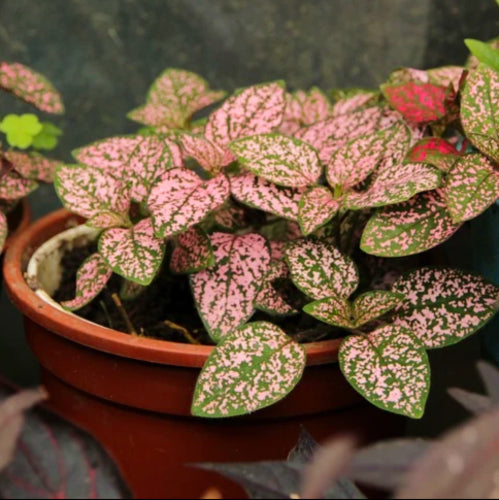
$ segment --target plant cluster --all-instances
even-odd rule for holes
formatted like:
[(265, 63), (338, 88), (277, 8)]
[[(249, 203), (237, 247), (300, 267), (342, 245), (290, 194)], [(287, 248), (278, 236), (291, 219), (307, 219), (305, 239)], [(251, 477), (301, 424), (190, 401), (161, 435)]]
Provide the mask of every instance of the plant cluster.
[[(52, 182), (58, 162), (33, 151), (29, 152), (20, 151), (31, 147), (36, 150), (49, 150), (55, 147), (62, 132), (59, 128), (49, 122), (40, 122), (36, 115), (30, 113), (21, 115), (10, 114), (3, 117), (0, 123), (0, 131), (6, 135), (7, 144), (12, 148), (0, 150), (0, 249), (3, 249), (8, 233), (7, 214), (16, 206), (18, 202), (36, 189), (38, 185), (37, 181)], [(0, 62), (0, 88), (10, 93), (45, 113), (61, 114), (65, 111), (60, 95), (46, 78), (29, 68), (18, 63)]]
[[(145, 105), (131, 112), (129, 117), (147, 126), (141, 134), (108, 138), (74, 151), (76, 164), (59, 166), (54, 185), (64, 205), (99, 230), (98, 251), (83, 262), (77, 274), (76, 297), (62, 305), (76, 311), (97, 298), (114, 274), (123, 278), (127, 299), (140, 295), (165, 268), (173, 275), (188, 274), (195, 306), (215, 347), (199, 378), (193, 404), (193, 415), (215, 418), (242, 415), (269, 406), (286, 396), (298, 384), (306, 364), (306, 342), (320, 338), (287, 334), (283, 318), (299, 314), (324, 327), (330, 336), (343, 338), (339, 354), (340, 367), (353, 388), (378, 407), (414, 418), (422, 417), (431, 381), (427, 351), (457, 343), (478, 330), (495, 315), (499, 289), (476, 275), (445, 267), (433, 267), (422, 264), (405, 272), (412, 258), (441, 244), (497, 200), (499, 191), (497, 112), (499, 75), (484, 65), (468, 71), (458, 66), (422, 71), (409, 68), (398, 70), (375, 92), (361, 90), (336, 92), (332, 101), (320, 90), (288, 92), (280, 80), (239, 90), (218, 104), (226, 95), (189, 71), (167, 69), (153, 84)], [(257, 310), (261, 320), (249, 322)]]

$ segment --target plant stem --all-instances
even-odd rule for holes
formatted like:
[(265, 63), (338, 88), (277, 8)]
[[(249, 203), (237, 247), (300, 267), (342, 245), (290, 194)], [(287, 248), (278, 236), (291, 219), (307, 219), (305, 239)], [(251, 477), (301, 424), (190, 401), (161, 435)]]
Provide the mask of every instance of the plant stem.
[(109, 311), (105, 302), (104, 301), (100, 301), (100, 305), (102, 308), (106, 317), (106, 319), (110, 328), (113, 329), (114, 329), (114, 324), (110, 315)]
[(130, 334), (138, 336), (138, 332), (131, 321), (129, 316), (118, 294), (114, 292), (111, 297), (126, 324), (128, 331)]
[(201, 345), (201, 343), (191, 335), (191, 333), (185, 328), (173, 322), (166, 320), (164, 322), (165, 325), (174, 330), (181, 332), (188, 341), (190, 343), (196, 345)]

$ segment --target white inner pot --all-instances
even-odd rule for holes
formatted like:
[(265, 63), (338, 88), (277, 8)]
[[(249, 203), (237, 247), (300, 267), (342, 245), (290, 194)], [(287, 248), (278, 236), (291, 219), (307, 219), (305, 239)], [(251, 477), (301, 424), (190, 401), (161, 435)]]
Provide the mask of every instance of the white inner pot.
[(29, 261), (25, 277), (27, 281), (34, 290), (37, 295), (54, 307), (69, 314), (74, 314), (62, 308), (59, 303), (51, 298), (60, 286), (63, 273), (62, 258), (67, 252), (79, 247), (84, 246), (95, 241), (100, 233), (100, 231), (85, 225), (80, 225), (60, 233), (47, 241), (36, 250)]

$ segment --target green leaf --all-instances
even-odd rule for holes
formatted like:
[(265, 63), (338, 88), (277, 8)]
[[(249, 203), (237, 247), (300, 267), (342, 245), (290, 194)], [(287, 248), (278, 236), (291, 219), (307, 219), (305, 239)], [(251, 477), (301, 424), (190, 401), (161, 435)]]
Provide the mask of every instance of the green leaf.
[(56, 126), (49, 122), (42, 122), (42, 130), (36, 135), (33, 138), (32, 146), (36, 149), (41, 150), (53, 150), (58, 144), (59, 138), (62, 134), (62, 130)]
[(355, 326), (358, 327), (382, 316), (392, 310), (404, 300), (404, 294), (381, 290), (377, 290), (364, 293), (356, 298), (352, 306), (352, 312), (355, 319)]
[(347, 329), (355, 329), (355, 323), (350, 302), (346, 298), (340, 297), (330, 297), (308, 304), (303, 308), (304, 312), (325, 323)]
[(339, 354), (340, 368), (350, 384), (364, 397), (373, 404), (381, 409), (412, 418), (418, 419), (423, 416), (430, 385), (430, 369), (428, 357), (425, 348), (409, 330), (399, 326), (389, 325), (378, 329), (367, 335), (349, 336), (342, 344)]
[(393, 285), (393, 291), (405, 295), (406, 299), (396, 310), (396, 324), (412, 331), (426, 348), (433, 349), (455, 344), (468, 337), (482, 327), (494, 316), (499, 295), (499, 288), (489, 283), (481, 277), (462, 271), (446, 268), (423, 268), (405, 275)]
[(5, 117), (0, 124), (0, 130), (7, 135), (7, 140), (10, 146), (25, 149), (32, 145), (34, 137), (42, 131), (42, 125), (39, 121), (37, 116), (32, 114), (17, 115), (11, 114)]
[(499, 72), (499, 51), (491, 46), (490, 44), (478, 40), (472, 39), (465, 39), (465, 43), (470, 51), (480, 62), (485, 64), (494, 70), (494, 71)]
[(216, 347), (208, 359), (199, 377), (195, 392), (192, 410), (193, 416), (213, 418), (225, 418), (248, 414), (272, 405), (287, 396), (301, 379), (306, 363), (305, 349), (287, 336), (283, 331), (273, 324), (265, 322), (256, 322), (244, 326), (225, 337), (221, 344)]

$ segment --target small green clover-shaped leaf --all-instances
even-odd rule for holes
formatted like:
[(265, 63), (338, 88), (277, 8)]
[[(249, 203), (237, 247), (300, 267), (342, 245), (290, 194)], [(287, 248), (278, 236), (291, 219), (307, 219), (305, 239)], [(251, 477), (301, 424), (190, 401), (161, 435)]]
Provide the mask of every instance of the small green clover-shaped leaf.
[(42, 131), (43, 126), (39, 121), (37, 116), (32, 114), (17, 115), (11, 114), (6, 116), (5, 116), (0, 125), (0, 130), (6, 134), (9, 145), (21, 149), (26, 149), (32, 145), (34, 137)]
[(349, 382), (360, 394), (377, 407), (398, 414), (417, 419), (423, 416), (430, 385), (430, 369), (428, 357), (425, 348), (409, 330), (400, 326), (389, 325), (378, 329), (367, 335), (349, 336), (342, 344), (339, 354), (340, 368)]
[(288, 395), (301, 379), (306, 363), (306, 354), (304, 348), (289, 338), (283, 331), (273, 324), (265, 322), (257, 322), (246, 325), (226, 336), (222, 343), (214, 350), (205, 365), (198, 380), (192, 410), (193, 415), (211, 418), (224, 418), (248, 414), (274, 404)]
[(61, 129), (53, 124), (49, 122), (42, 122), (42, 130), (36, 135), (33, 138), (32, 147), (38, 150), (52, 150), (56, 148), (59, 142), (59, 138), (63, 133)]

